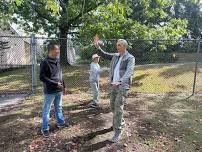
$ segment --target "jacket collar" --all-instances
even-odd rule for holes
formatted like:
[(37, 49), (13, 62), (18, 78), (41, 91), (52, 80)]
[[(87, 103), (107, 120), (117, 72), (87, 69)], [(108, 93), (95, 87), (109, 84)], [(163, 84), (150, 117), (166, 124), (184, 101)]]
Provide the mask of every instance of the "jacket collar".
[(126, 51), (123, 56), (122, 60), (124, 60), (128, 59), (129, 54), (128, 51)]
[(47, 60), (52, 63), (57, 63), (58, 61), (58, 59), (57, 58), (53, 58), (47, 57)]

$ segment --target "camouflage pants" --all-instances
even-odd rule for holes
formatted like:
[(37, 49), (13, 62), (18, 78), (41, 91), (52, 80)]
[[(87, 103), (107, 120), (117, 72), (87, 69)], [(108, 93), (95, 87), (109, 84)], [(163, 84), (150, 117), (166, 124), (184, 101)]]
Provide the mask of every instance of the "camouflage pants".
[(121, 88), (117, 87), (111, 87), (110, 90), (110, 106), (113, 113), (113, 126), (114, 130), (122, 130), (123, 126), (124, 126), (125, 122), (123, 118), (123, 114), (124, 106), (126, 99), (126, 98), (128, 94), (128, 89)]

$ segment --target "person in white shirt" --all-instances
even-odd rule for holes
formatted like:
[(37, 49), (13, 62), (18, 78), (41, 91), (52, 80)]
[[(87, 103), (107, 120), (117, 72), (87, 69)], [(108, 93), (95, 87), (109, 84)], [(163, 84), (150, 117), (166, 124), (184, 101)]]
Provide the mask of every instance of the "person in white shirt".
[(98, 107), (99, 99), (99, 83), (100, 75), (101, 71), (99, 63), (100, 58), (101, 57), (96, 54), (95, 53), (92, 57), (92, 63), (90, 65), (90, 75), (89, 79), (92, 93), (92, 97), (93, 99), (91, 103), (88, 105), (94, 108)]
[(127, 41), (123, 39), (119, 39), (116, 44), (118, 53), (110, 53), (103, 51), (99, 45), (99, 38), (96, 36), (94, 40), (95, 47), (98, 48), (99, 54), (105, 59), (111, 60), (111, 62), (109, 74), (109, 81), (110, 85), (109, 89), (110, 95), (110, 106), (113, 113), (113, 126), (114, 134), (111, 140), (111, 141), (115, 143), (119, 142), (120, 139), (122, 135), (123, 129), (125, 125), (125, 122), (123, 116), (124, 111), (124, 107), (128, 93), (129, 90), (132, 83), (132, 79), (134, 71), (135, 63), (135, 57), (127, 51), (128, 45)]

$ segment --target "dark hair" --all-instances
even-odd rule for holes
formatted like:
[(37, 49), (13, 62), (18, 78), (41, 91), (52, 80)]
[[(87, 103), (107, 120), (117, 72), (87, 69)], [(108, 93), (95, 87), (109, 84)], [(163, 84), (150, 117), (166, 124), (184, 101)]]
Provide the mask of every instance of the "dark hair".
[(57, 47), (54, 46), (60, 46), (58, 42), (49, 42), (48, 47), (47, 45), (48, 51), (49, 52)]

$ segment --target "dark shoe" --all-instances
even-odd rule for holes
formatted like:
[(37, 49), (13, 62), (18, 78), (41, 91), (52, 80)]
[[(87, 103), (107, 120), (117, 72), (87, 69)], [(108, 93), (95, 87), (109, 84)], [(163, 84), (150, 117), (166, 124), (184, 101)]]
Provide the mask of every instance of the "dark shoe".
[(95, 103), (93, 103), (89, 105), (91, 106), (89, 107), (95, 108), (99, 108), (99, 105)]
[(112, 125), (109, 129), (111, 131), (115, 130), (114, 129)]
[(49, 130), (43, 130), (45, 131), (41, 130), (41, 132), (44, 137), (48, 138), (50, 133), (49, 134)]
[(57, 125), (57, 126), (59, 129), (64, 128), (70, 128), (72, 126), (70, 124), (66, 123), (62, 125)]

